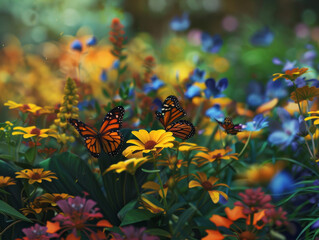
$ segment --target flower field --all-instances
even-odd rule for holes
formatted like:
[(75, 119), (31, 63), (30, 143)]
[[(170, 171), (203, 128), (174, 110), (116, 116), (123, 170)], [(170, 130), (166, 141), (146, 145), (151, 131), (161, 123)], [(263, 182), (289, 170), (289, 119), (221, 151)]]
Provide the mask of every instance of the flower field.
[[(70, 1), (55, 3), (12, 2), (6, 0), (2, 2), (4, 16), (13, 20), (9, 23), (1, 23), (0, 36), (0, 150), (0, 239), (45, 240), (52, 239), (83, 240), (158, 240), (162, 239), (185, 240), (259, 239), (272, 240), (319, 240), (319, 109), (319, 69), (318, 52), (319, 30), (315, 6), (298, 4), (305, 1), (292, 1), (287, 17), (281, 10), (287, 8), (281, 0), (274, 4), (262, 0), (261, 6), (248, 2), (242, 5), (259, 13), (259, 17), (250, 14), (238, 3), (227, 5), (230, 1), (208, 0), (188, 1), (144, 0), (133, 6), (129, 1), (79, 1), (79, 6), (73, 6)], [(272, 18), (273, 13), (278, 17), (278, 21)]]

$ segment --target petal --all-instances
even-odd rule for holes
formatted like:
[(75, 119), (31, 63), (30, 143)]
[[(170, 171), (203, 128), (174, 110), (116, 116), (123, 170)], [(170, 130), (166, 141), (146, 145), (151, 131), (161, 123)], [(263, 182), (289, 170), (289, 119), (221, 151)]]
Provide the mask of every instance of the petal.
[(224, 217), (217, 215), (214, 214), (210, 219), (210, 221), (214, 223), (217, 227), (224, 227), (229, 228), (233, 223), (234, 222)]
[(217, 191), (213, 190), (212, 191), (208, 191), (209, 195), (210, 195), (211, 199), (215, 204), (219, 202), (219, 193)]
[(142, 185), (142, 188), (147, 189), (149, 189), (158, 190), (156, 191), (160, 190), (160, 185), (158, 183), (151, 181), (149, 181), (145, 183)]
[(205, 230), (208, 235), (201, 239), (202, 240), (223, 240), (225, 237), (217, 230), (212, 230), (208, 229), (206, 230)]
[(108, 221), (106, 220), (100, 220), (96, 225), (96, 226), (101, 227), (106, 227), (110, 228), (114, 226)]
[(132, 139), (130, 140), (128, 140), (127, 143), (133, 144), (140, 147), (145, 148), (145, 146), (140, 140)]
[(189, 188), (199, 187), (203, 187), (202, 186), (198, 181), (192, 180), (189, 182)]
[(46, 228), (47, 226), (47, 232), (50, 233), (54, 233), (60, 230), (60, 223), (58, 222), (53, 222), (47, 221)]
[(232, 209), (231, 209), (228, 207), (225, 208), (225, 212), (227, 216), (230, 220), (235, 221), (240, 218), (245, 218), (247, 217), (243, 214), (242, 210), (243, 212), (243, 207), (237, 206), (236, 206)]
[(146, 130), (142, 129), (138, 131), (132, 131), (132, 134), (135, 136), (145, 144), (146, 142), (150, 140), (150, 138), (149, 134)]

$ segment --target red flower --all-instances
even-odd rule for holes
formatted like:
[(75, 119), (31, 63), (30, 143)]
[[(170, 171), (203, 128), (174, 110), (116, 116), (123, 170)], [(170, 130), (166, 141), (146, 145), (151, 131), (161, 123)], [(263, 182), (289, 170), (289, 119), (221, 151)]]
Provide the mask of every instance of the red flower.
[(113, 45), (113, 49), (111, 52), (114, 56), (119, 57), (123, 56), (122, 55), (122, 51), (124, 48), (124, 42), (125, 38), (124, 37), (125, 31), (123, 30), (124, 26), (121, 24), (119, 19), (118, 18), (114, 18), (112, 21), (111, 26), (111, 31), (109, 32), (110, 36), (109, 39), (110, 41)]

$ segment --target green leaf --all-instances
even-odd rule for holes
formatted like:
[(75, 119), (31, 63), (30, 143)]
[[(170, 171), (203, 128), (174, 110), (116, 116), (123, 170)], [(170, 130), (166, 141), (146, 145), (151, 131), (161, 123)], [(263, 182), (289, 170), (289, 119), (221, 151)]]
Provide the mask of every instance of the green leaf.
[(2, 189), (0, 189), (0, 193), (8, 195), (10, 195), (10, 193)]
[(102, 91), (103, 95), (107, 98), (111, 98), (110, 95), (106, 90), (106, 89), (103, 88)]
[(185, 226), (185, 225), (188, 221), (194, 214), (196, 210), (196, 209), (192, 208), (189, 208), (181, 214), (177, 223), (174, 228), (174, 235), (177, 236), (180, 234)]
[(1, 154), (0, 157), (1, 160), (10, 161), (11, 161), (15, 158), (11, 155)]
[(3, 214), (5, 214), (12, 217), (13, 218), (21, 219), (21, 220), (29, 222), (33, 222), (30, 220), (15, 209), (9, 205), (5, 202), (1, 200), (0, 201), (0, 212)]
[(131, 210), (134, 209), (135, 206), (137, 202), (138, 201), (134, 200), (130, 202), (123, 207), (118, 213), (119, 214), (117, 214), (121, 221), (124, 217), (125, 217), (126, 213)]
[(30, 148), (25, 152), (25, 157), (28, 163), (32, 164), (34, 159), (35, 159), (36, 152), (36, 148), (34, 147)]
[(142, 168), (141, 170), (144, 172), (149, 173), (157, 173), (161, 171), (159, 170), (150, 170)]
[(141, 209), (133, 209), (129, 211), (128, 211), (125, 216), (120, 226), (123, 226), (139, 222), (144, 221), (146, 221), (150, 219), (155, 215), (148, 211), (149, 210)]
[(98, 101), (95, 101), (96, 115), (99, 116), (101, 112), (101, 109), (99, 104)]
[(172, 237), (170, 233), (169, 232), (159, 228), (155, 228), (151, 229), (148, 229), (144, 232), (149, 234), (151, 235), (165, 237), (170, 238)]
[(127, 67), (127, 65), (125, 65), (125, 66), (119, 69), (119, 74), (121, 75), (126, 71)]

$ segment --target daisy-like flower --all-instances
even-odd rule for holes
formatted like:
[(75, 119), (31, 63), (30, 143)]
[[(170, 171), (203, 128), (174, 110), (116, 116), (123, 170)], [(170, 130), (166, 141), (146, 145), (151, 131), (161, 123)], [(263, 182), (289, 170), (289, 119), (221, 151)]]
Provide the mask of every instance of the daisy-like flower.
[(55, 193), (49, 194), (51, 193), (46, 193), (42, 195), (41, 194), (39, 202), (40, 201), (42, 203), (47, 203), (54, 207), (57, 206), (57, 202), (61, 200), (65, 200), (69, 198), (74, 198), (74, 196), (64, 193), (58, 194), (60, 193)]
[(12, 135), (23, 135), (24, 138), (29, 138), (33, 137), (46, 138), (50, 136), (51, 137), (56, 137), (56, 133), (54, 130), (50, 129), (40, 129), (34, 126), (29, 126), (31, 127), (15, 127), (13, 128), (14, 132), (13, 131)]
[(164, 160), (160, 160), (157, 162), (157, 166), (165, 166), (169, 167), (170, 170), (174, 170), (176, 168), (180, 169), (179, 168), (183, 165), (184, 167), (186, 162), (183, 162), (182, 159), (177, 159), (176, 156), (172, 156)]
[(273, 74), (273, 81), (275, 81), (280, 78), (284, 78), (288, 80), (294, 81), (295, 80), (302, 75), (308, 71), (308, 68), (294, 68), (290, 70), (286, 70), (285, 73), (277, 73)]
[(194, 143), (184, 142), (178, 143), (180, 142), (174, 142), (174, 144), (175, 144), (178, 146), (178, 150), (182, 152), (197, 151), (206, 151), (209, 150), (205, 147), (199, 146), (198, 145)]
[(166, 214), (166, 213), (165, 209), (159, 206), (158, 206), (146, 198), (142, 196), (141, 199), (140, 204), (143, 206), (138, 208), (143, 208), (148, 210), (152, 213), (155, 214), (162, 213)]
[[(305, 117), (304, 121), (313, 120), (311, 119), (316, 119), (313, 123), (314, 125), (318, 125), (319, 123), (319, 116), (311, 116), (306, 118)], [(307, 113), (309, 114), (319, 114), (319, 111), (311, 111), (309, 112)]]
[(10, 100), (8, 102), (4, 103), (4, 106), (8, 106), (10, 110), (11, 109), (18, 109), (22, 112), (24, 113), (28, 112), (35, 113), (38, 111), (42, 109), (42, 107), (40, 107), (34, 104), (20, 104)]
[(142, 165), (148, 161), (149, 161), (149, 158), (143, 157), (145, 158), (135, 158), (129, 159), (125, 161), (121, 161), (117, 163), (112, 165), (107, 169), (105, 170), (104, 174), (110, 171), (114, 170), (118, 173), (120, 173), (124, 171), (127, 171), (129, 174), (134, 175), (137, 169)]
[(218, 149), (207, 153), (203, 152), (200, 152), (195, 155), (194, 160), (198, 163), (198, 167), (200, 167), (205, 164), (209, 162), (212, 162), (217, 161), (218, 163), (219, 164), (221, 160), (229, 160), (231, 159), (238, 160), (238, 156), (237, 158), (238, 153), (229, 153), (233, 150), (229, 148), (225, 148), (227, 149)]
[(229, 187), (227, 184), (219, 183), (220, 184), (215, 184), (219, 179), (215, 177), (212, 176), (207, 179), (207, 175), (206, 174), (201, 172), (197, 172), (197, 175), (193, 174), (193, 176), (197, 179), (195, 180), (191, 180), (189, 183), (189, 188), (200, 187), (202, 188), (209, 193), (211, 199), (214, 203), (218, 203), (221, 195), (227, 200), (228, 200), (228, 196), (223, 192), (218, 190), (215, 190), (215, 188), (220, 186)]
[(61, 230), (61, 234), (71, 229), (71, 235), (78, 237), (78, 233), (83, 233), (88, 236), (88, 232), (93, 233), (92, 229), (89, 227), (113, 227), (107, 220), (102, 220), (95, 224), (88, 223), (89, 221), (103, 217), (103, 215), (99, 212), (99, 208), (94, 208), (96, 202), (92, 200), (88, 200), (77, 196), (74, 198), (69, 198), (65, 200), (61, 200), (57, 202), (57, 204), (63, 212), (52, 218), (53, 222), (47, 221), (48, 232), (55, 233)]
[(29, 228), (26, 228), (22, 229), (22, 231), (25, 235), (26, 236), (21, 239), (26, 240), (36, 240), (40, 239), (43, 240), (47, 240), (58, 237), (58, 234), (53, 234), (47, 233), (47, 230), (48, 228), (44, 226), (40, 226), (39, 224), (35, 224), (35, 225)]
[(45, 169), (41, 168), (38, 168), (34, 169), (26, 169), (19, 171), (21, 172), (16, 172), (17, 175), (16, 178), (22, 178), (29, 179), (27, 183), (32, 184), (36, 182), (40, 183), (44, 180), (51, 182), (53, 178), (54, 179), (58, 179), (53, 172), (49, 171), (42, 171)]
[(0, 176), (0, 188), (6, 187), (10, 185), (16, 185), (16, 184), (13, 178), (12, 178), (8, 176)]
[(314, 86), (310, 87), (308, 86), (304, 86), (300, 88), (297, 88), (293, 93), (292, 91), (291, 96), (290, 98), (296, 103), (306, 100), (312, 101), (314, 98), (315, 97), (319, 96), (319, 88), (317, 88)]
[(138, 138), (139, 139), (132, 139), (127, 141), (127, 143), (130, 143), (134, 145), (128, 147), (125, 151), (127, 156), (131, 153), (141, 152), (145, 153), (154, 152), (159, 153), (162, 149), (167, 148), (171, 148), (174, 146), (172, 142), (176, 139), (172, 136), (174, 134), (171, 132), (167, 132), (164, 130), (154, 130), (150, 132), (148, 132), (145, 130), (141, 130), (137, 131), (132, 131), (132, 134)]

